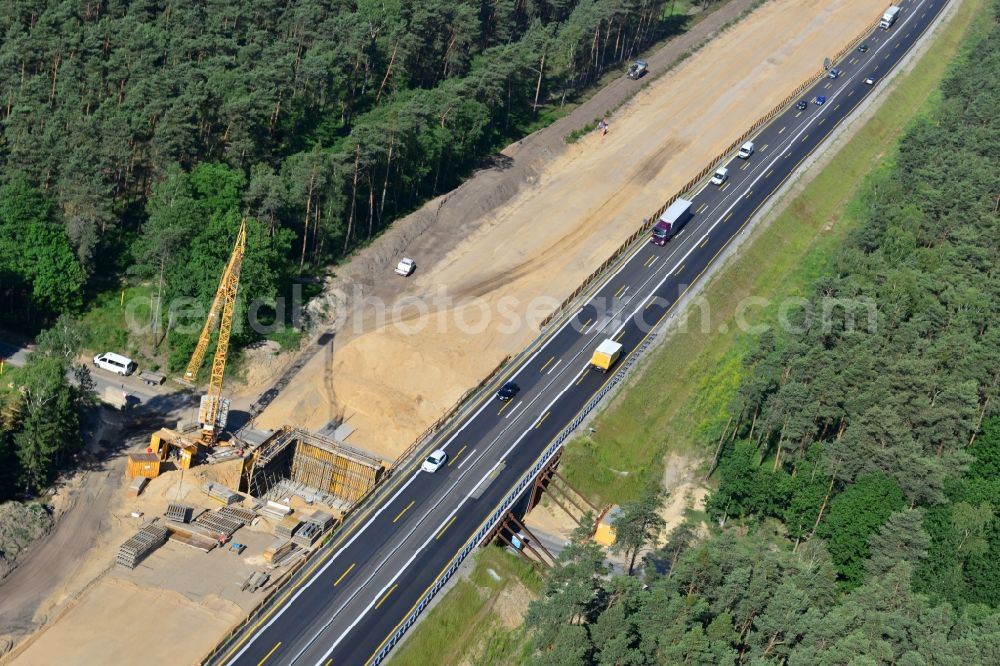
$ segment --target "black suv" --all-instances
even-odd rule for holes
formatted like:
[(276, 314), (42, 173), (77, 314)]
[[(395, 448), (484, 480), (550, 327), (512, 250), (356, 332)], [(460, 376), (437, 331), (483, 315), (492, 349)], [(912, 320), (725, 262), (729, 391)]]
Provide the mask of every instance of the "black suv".
[(804, 99), (800, 100), (796, 105), (797, 110), (805, 110), (808, 106), (808, 102)]

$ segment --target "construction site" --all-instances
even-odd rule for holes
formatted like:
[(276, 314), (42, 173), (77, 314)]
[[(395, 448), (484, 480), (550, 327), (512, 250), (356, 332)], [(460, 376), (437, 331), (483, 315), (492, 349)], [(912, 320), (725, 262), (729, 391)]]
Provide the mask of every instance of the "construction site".
[[(124, 464), (110, 469), (108, 485), (117, 488), (93, 546), (34, 614), (44, 626), (0, 660), (20, 664), (48, 664), (72, 658), (76, 663), (116, 663), (134, 660), (167, 664), (196, 662), (260, 604), (326, 540), (391, 474), (412, 443), (461, 396), (538, 332), (528, 327), (503, 335), (490, 331), (476, 336), (428, 328), (412, 336), (387, 327), (341, 336), (335, 348), (306, 358), (294, 381), (260, 414), (238, 428), (229, 423), (231, 403), (270, 389), (291, 358), (252, 375), (246, 386), (223, 389), (229, 341), (247, 241), (245, 221), (238, 233), (196, 347), (180, 383), (201, 393), (196, 418), (131, 440)], [(658, 201), (744, 128), (737, 119), (756, 117), (779, 100), (821, 61), (870, 21), (870, 7), (858, 0), (779, 0), (756, 9), (675, 70), (651, 83), (613, 118), (615, 125), (601, 152), (594, 151), (595, 136), (568, 147), (557, 128), (533, 157), (529, 140), (504, 150), (522, 159), (533, 173), (503, 200), (467, 216), (480, 226), (463, 234), (444, 225), (411, 244), (437, 250), (423, 258), (421, 278), (384, 295), (390, 301), (448, 284), (458, 295), (494, 300), (514, 294), (524, 303), (540, 293), (563, 298), (633, 227), (614, 223), (638, 218), (649, 206), (638, 189), (656, 190), (648, 199)], [(569, 490), (551, 500), (569, 517), (524, 523), (554, 532), (567, 530), (586, 509), (595, 508)], [(348, 280), (366, 281), (364, 270), (383, 246), (397, 248), (408, 227), (406, 219), (342, 272)], [(673, 128), (650, 134), (647, 111), (665, 99), (675, 100)], [(754, 47), (795, 32), (795, 41), (780, 58)], [(492, 265), (498, 236), (516, 245), (507, 265)], [(480, 202), (493, 200), (474, 189), (456, 193), (453, 205), (460, 206), (463, 197)], [(206, 377), (198, 381), (212, 342), (215, 346)], [(732, 19), (751, 2), (733, 3)], [(513, 278), (500, 280), (491, 271), (509, 270)], [(738, 68), (720, 65), (723, 50)], [(349, 426), (341, 418), (347, 408), (353, 410)], [(717, 89), (731, 90), (723, 99), (712, 96)], [(762, 77), (774, 85), (755, 88)]]
[[(129, 453), (126, 474), (129, 479), (128, 494), (137, 498), (149, 482), (170, 467), (182, 472), (201, 462), (216, 466), (220, 473), (200, 486), (202, 493), (222, 506), (208, 511), (180, 501), (167, 504), (164, 515), (149, 518), (120, 548), (115, 563), (131, 570), (169, 539), (207, 553), (220, 546), (242, 554), (246, 546), (233, 538), (237, 530), (269, 518), (274, 539), (262, 552), (265, 568), (249, 573), (240, 590), (264, 588), (272, 581), (276, 569), (295, 562), (343, 521), (348, 512), (377, 486), (389, 467), (382, 460), (346, 445), (330, 438), (285, 426), (259, 440), (251, 429), (244, 438), (231, 433), (226, 441), (229, 401), (222, 397), (223, 381), (243, 258), (246, 250), (246, 223), (244, 219), (197, 344), (182, 381), (190, 385), (195, 381), (213, 335), (218, 331), (207, 392), (200, 399), (197, 425), (179, 426), (179, 430), (161, 429), (153, 433), (145, 453)], [(301, 507), (318, 507), (307, 512)]]

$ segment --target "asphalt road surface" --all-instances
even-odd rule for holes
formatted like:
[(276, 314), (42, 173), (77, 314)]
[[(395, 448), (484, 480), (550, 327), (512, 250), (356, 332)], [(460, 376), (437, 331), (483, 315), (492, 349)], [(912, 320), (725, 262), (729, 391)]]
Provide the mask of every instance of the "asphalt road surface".
[[(363, 664), (371, 661), (451, 561), (556, 435), (603, 386), (610, 376), (588, 368), (591, 351), (606, 337), (621, 342), (626, 355), (635, 350), (685, 291), (706, 269), (782, 182), (874, 88), (863, 81), (871, 76), (876, 86), (916, 41), (942, 8), (945, 0), (906, 0), (897, 22), (889, 31), (876, 30), (865, 41), (869, 49), (850, 53), (834, 66), (844, 72), (836, 79), (823, 78), (801, 97), (810, 102), (804, 111), (792, 105), (753, 137), (757, 150), (747, 161), (733, 157), (728, 163), (729, 179), (720, 186), (707, 184), (692, 197), (695, 214), (678, 237), (662, 247), (647, 243), (635, 251), (597, 292), (595, 297), (502, 380), (513, 379), (521, 389), (514, 401), (502, 403), (488, 393), (438, 436), (433, 448), (445, 448), (450, 460), (434, 474), (421, 472), (416, 464), (396, 475), (382, 491), (381, 499), (363, 512), (282, 591), (267, 611), (218, 654), (217, 664)], [(819, 96), (827, 98), (821, 106), (810, 101)]]

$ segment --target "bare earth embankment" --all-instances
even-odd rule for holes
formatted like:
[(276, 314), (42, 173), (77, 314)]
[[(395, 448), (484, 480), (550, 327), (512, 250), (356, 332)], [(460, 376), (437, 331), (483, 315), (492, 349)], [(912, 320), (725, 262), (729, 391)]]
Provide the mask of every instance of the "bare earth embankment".
[[(432, 266), (424, 266), (419, 252), (411, 252), (419, 267), (404, 297), (417, 297), (424, 305), (395, 306), (405, 325), (378, 325), (375, 306), (370, 303), (348, 315), (330, 349), (316, 355), (256, 422), (265, 428), (289, 424), (318, 429), (341, 415), (358, 430), (351, 442), (393, 458), (463, 393), (491, 370), (504, 356), (522, 349), (537, 333), (537, 322), (634, 231), (639, 222), (760, 116), (766, 112), (872, 21), (876, 9), (861, 0), (773, 0), (715, 39), (694, 56), (648, 86), (612, 117), (608, 136), (594, 133), (567, 147), (503, 205), (477, 218), (472, 233)], [(517, 164), (521, 147), (515, 143), (503, 153)], [(451, 196), (476, 196), (475, 187)], [(387, 267), (385, 281), (394, 278)], [(427, 206), (443, 206), (438, 199)]]

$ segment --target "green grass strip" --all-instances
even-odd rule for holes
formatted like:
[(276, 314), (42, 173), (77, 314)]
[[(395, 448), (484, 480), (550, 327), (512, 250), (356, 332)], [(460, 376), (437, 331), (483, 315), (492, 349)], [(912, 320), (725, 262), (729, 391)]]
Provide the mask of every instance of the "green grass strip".
[(746, 306), (750, 297), (767, 299), (772, 304), (808, 293), (815, 280), (824, 273), (828, 258), (858, 224), (861, 199), (867, 183), (894, 162), (900, 135), (919, 117), (931, 112), (939, 102), (938, 87), (964, 41), (983, 29), (989, 20), (986, 0), (965, 0), (951, 19), (933, 35), (933, 44), (909, 74), (896, 74), (893, 87), (879, 109), (767, 228), (758, 232), (740, 250), (739, 254), (712, 278), (701, 293), (711, 315), (706, 331), (698, 307), (693, 307), (686, 329), (676, 332), (648, 358), (638, 375), (614, 402), (600, 413), (593, 424), (596, 432), (575, 437), (568, 446), (561, 469), (575, 487), (592, 499), (604, 503), (619, 503), (636, 498), (646, 484), (662, 478), (665, 455), (671, 451), (710, 457), (729, 416), (727, 408), (742, 377), (742, 359), (757, 337), (732, 325), (738, 319), (752, 326), (775, 321), (777, 306)]

